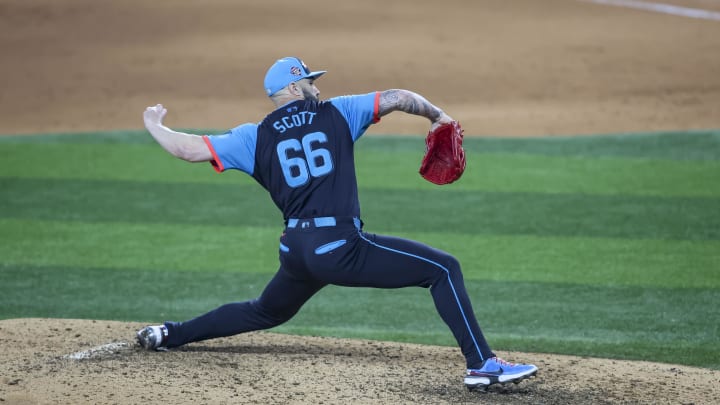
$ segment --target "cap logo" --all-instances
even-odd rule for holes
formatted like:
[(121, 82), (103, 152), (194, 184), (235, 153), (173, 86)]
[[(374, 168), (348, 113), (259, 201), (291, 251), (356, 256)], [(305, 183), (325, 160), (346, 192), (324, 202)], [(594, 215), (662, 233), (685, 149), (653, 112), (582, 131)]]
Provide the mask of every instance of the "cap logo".
[(295, 76), (301, 76), (302, 74), (302, 72), (299, 67), (295, 66), (294, 66), (290, 68), (290, 73)]

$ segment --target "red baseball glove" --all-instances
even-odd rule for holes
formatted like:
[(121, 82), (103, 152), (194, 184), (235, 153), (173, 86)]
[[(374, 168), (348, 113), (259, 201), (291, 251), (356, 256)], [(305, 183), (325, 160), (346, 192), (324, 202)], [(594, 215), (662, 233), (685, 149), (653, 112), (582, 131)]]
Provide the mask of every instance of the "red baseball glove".
[(444, 124), (429, 132), (426, 138), (426, 149), (419, 172), (423, 178), (435, 184), (441, 185), (451, 183), (460, 178), (464, 171), (466, 166), (465, 153), (462, 147), (463, 137), (463, 130), (457, 120)]

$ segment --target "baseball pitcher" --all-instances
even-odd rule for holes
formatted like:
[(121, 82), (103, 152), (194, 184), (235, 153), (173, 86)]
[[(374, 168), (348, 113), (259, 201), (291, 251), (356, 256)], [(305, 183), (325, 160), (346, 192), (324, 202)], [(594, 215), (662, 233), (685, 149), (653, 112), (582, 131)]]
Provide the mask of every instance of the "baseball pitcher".
[(242, 124), (220, 135), (202, 136), (175, 131), (162, 124), (167, 111), (160, 103), (144, 111), (144, 125), (157, 142), (170, 154), (190, 162), (209, 162), (216, 171), (239, 170), (253, 177), (269, 194), (284, 217), (285, 226), (279, 241), (279, 269), (258, 298), (244, 302), (228, 303), (188, 321), (147, 326), (136, 333), (139, 344), (149, 350), (163, 350), (198, 341), (276, 327), (292, 318), (306, 301), (326, 285), (385, 288), (418, 286), (428, 288), (440, 316), (452, 332), (466, 360), (465, 385), (470, 389), (484, 389), (495, 383), (519, 382), (536, 374), (537, 366), (509, 363), (495, 356), (480, 329), (464, 285), (460, 263), (450, 254), (415, 241), (365, 232), (361, 218), (355, 170), (354, 146), (369, 126), (395, 110), (427, 118), (431, 123), (421, 175), (439, 185), (455, 181), (465, 168), (461, 129), (457, 122), (423, 97), (411, 91), (395, 89), (320, 100), (316, 81), (326, 71), (311, 71), (299, 58), (287, 57), (276, 61), (266, 73), (263, 87), (276, 108), (260, 122)]

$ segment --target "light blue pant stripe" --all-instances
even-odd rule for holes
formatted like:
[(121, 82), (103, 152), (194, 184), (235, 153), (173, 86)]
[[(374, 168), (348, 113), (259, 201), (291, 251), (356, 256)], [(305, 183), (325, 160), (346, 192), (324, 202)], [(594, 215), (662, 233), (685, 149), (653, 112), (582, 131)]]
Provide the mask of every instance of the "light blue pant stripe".
[(465, 323), (467, 329), (471, 337), (475, 347), (480, 357), (481, 361), (484, 361), (484, 358), (469, 324), (467, 317), (463, 309), (451, 279), (449, 270), (440, 264), (436, 262), (426, 258), (407, 252), (380, 245), (364, 237), (362, 232), (358, 232), (361, 238), (370, 244), (379, 248), (389, 251), (421, 260), (432, 264), (442, 269), (446, 273), (448, 280), (450, 286), (459, 309)]

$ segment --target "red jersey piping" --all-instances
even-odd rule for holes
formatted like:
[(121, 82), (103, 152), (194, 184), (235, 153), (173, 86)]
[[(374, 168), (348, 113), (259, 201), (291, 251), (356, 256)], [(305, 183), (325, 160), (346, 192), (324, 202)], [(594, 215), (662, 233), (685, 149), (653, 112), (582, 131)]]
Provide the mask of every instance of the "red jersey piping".
[(225, 170), (220, 159), (219, 158), (208, 136), (204, 135), (202, 138), (207, 146), (211, 153), (213, 158), (210, 162), (217, 173), (221, 173)]

